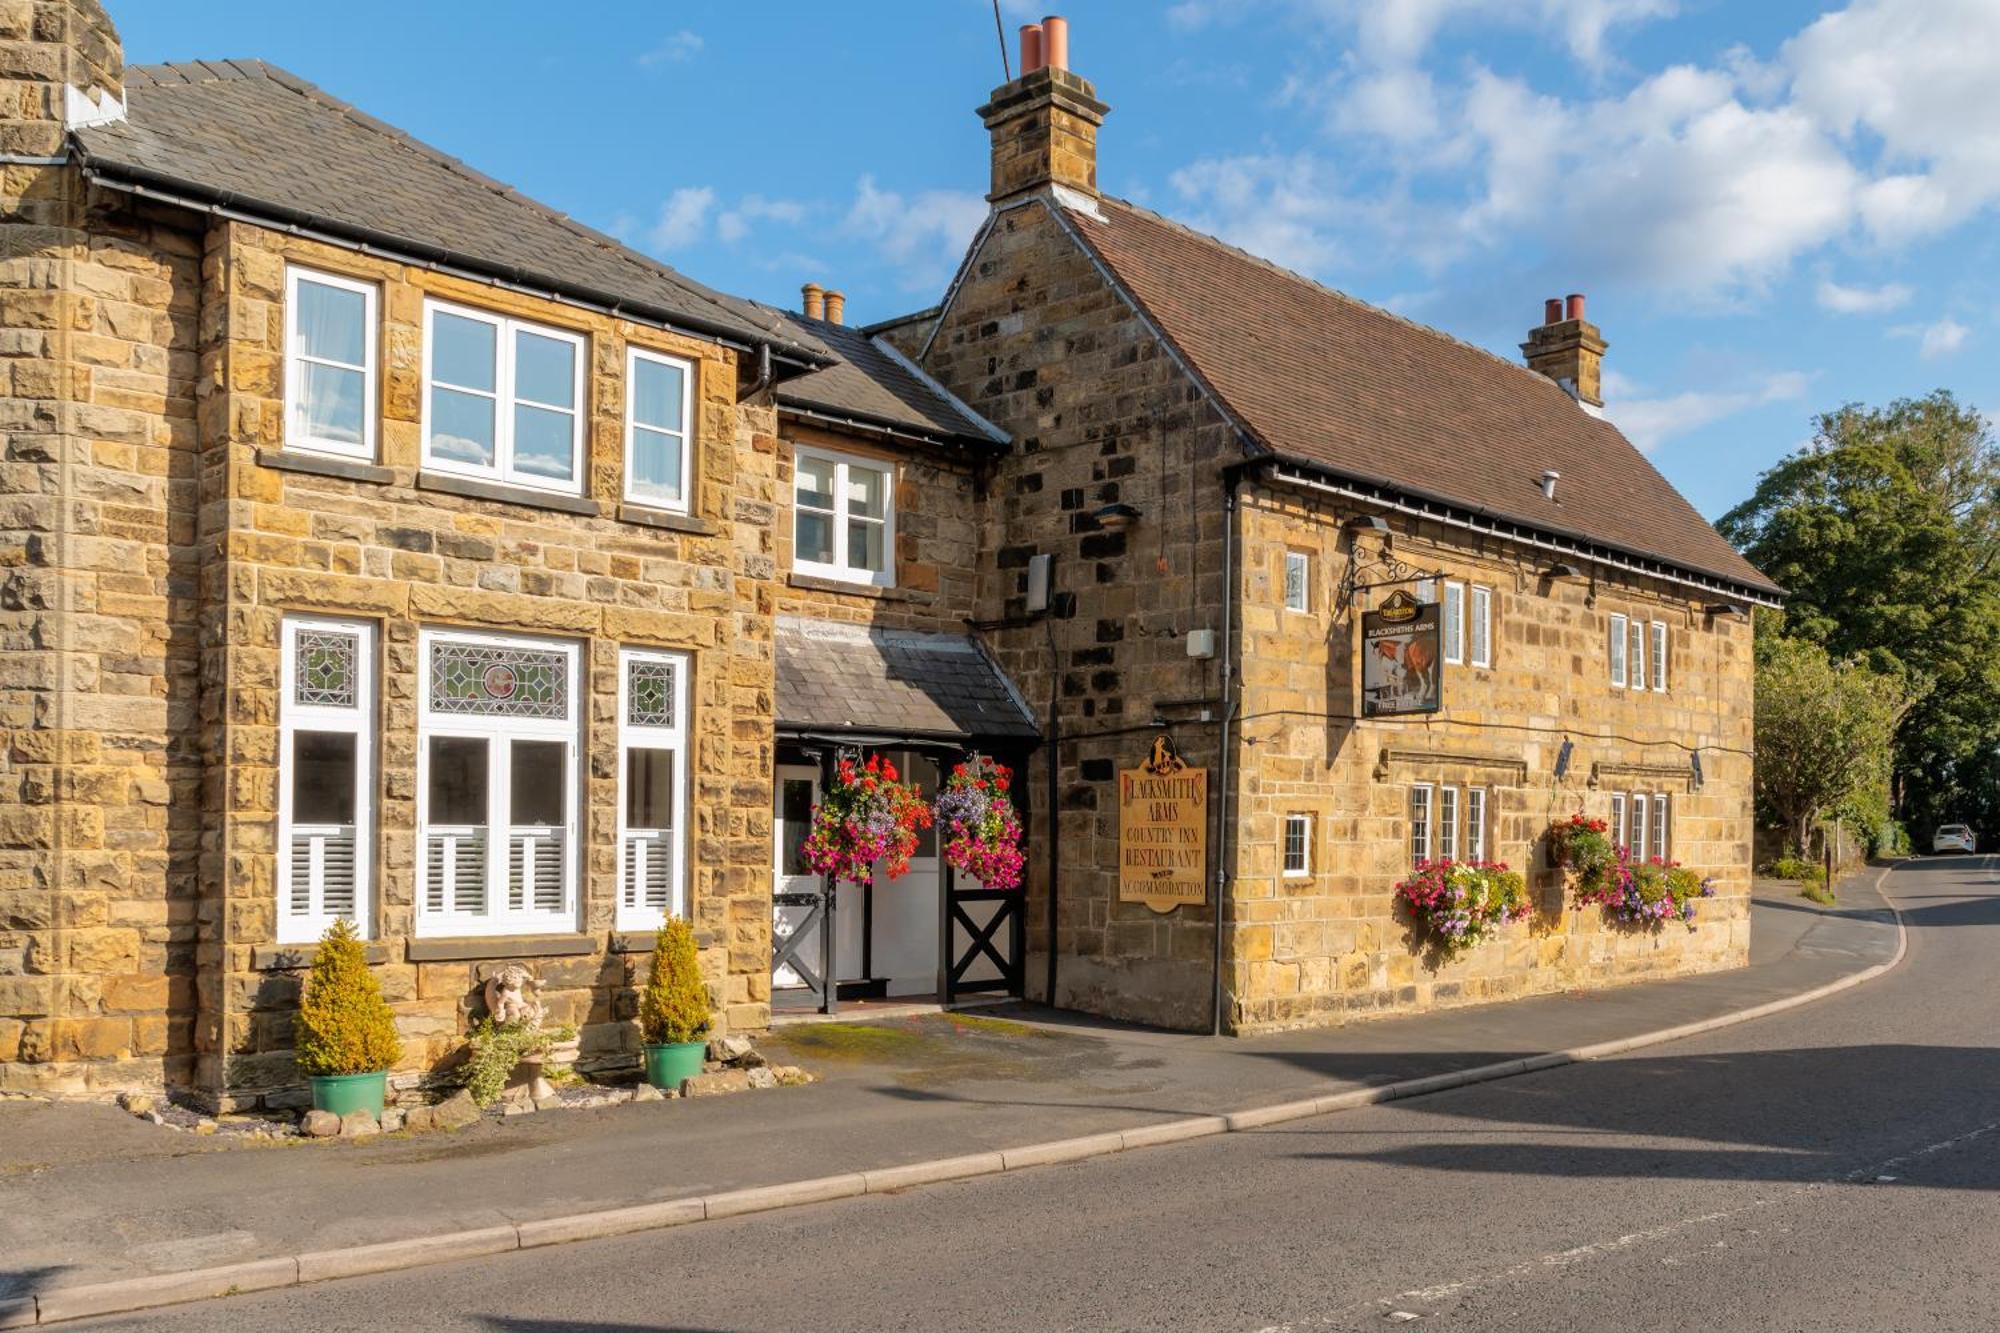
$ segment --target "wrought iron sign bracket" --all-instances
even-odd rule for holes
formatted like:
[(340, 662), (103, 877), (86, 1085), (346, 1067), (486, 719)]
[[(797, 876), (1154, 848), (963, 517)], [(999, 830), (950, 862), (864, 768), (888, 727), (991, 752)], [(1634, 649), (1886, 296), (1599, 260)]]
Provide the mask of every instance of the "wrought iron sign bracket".
[[(1416, 584), (1443, 578), (1443, 570), (1425, 568), (1407, 563), (1386, 552), (1369, 565), (1362, 566), (1350, 561), (1338, 591), (1338, 609), (1343, 612), (1351, 608), (1355, 595), (1359, 593), (1384, 588)], [(1366, 582), (1359, 581), (1363, 574), (1385, 573), (1388, 577)]]

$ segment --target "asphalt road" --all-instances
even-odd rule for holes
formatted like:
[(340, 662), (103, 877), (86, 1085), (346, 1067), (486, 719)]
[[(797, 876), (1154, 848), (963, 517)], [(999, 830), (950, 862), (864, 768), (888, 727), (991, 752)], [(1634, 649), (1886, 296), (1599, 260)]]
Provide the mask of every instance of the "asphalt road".
[(166, 1330), (540, 1330), (1221, 1329), (1685, 1329), (2000, 1329), (2000, 887), (1991, 858), (1920, 862), (1893, 873), (1884, 887), (1910, 924), (1910, 955), (1892, 974), (1812, 1006), (1686, 1042), (1402, 1103), (1071, 1165), (676, 1230), (246, 1297), (72, 1327)]

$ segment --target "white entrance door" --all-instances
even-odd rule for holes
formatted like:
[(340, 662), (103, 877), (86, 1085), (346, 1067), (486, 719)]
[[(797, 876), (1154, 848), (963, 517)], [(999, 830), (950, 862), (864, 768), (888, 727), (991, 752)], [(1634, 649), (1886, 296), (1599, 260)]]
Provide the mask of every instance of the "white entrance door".
[[(872, 967), (875, 978), (884, 979), (889, 996), (925, 995), (935, 992), (938, 983), (941, 874), (936, 828), (919, 830), (919, 840), (907, 873), (898, 879), (877, 883), (874, 892)], [(940, 772), (935, 760), (914, 751), (890, 754), (904, 780), (917, 784), (927, 805), (935, 801)], [(843, 896), (840, 908), (847, 910), (849, 900)]]
[[(808, 866), (799, 848), (810, 830), (811, 816), (819, 796), (819, 769), (805, 765), (781, 765), (777, 768), (774, 819), (774, 888), (777, 893), (819, 893), (822, 878)], [(774, 907), (774, 949), (787, 940), (812, 911), (809, 907), (778, 905)], [(805, 987), (805, 980), (788, 964), (773, 971), (773, 988), (796, 989)], [(796, 955), (816, 972), (820, 956), (817, 924)]]

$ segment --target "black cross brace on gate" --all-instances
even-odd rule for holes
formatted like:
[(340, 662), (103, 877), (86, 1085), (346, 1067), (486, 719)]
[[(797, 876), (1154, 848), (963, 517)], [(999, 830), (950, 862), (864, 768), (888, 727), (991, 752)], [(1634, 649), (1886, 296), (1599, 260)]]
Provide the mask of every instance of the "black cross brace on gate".
[[(831, 938), (831, 920), (828, 908), (831, 898), (831, 891), (819, 893), (778, 893), (773, 895), (774, 905), (781, 907), (805, 907), (811, 909), (786, 937), (774, 940), (774, 953), (771, 971), (774, 975), (788, 965), (803, 980), (810, 991), (821, 998), (821, 1012), (831, 1012), (830, 968), (825, 945)], [(822, 945), (818, 971), (806, 963), (799, 953), (809, 939), (819, 941)]]

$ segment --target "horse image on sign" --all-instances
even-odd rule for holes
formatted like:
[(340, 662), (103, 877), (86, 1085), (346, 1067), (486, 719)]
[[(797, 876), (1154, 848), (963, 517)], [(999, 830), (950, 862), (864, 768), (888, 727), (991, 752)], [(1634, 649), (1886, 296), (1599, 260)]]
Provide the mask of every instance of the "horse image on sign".
[(1420, 603), (1399, 590), (1379, 609), (1362, 614), (1362, 710), (1364, 718), (1439, 711), (1442, 694), (1441, 617), (1439, 605)]
[(1188, 768), (1166, 734), (1156, 737), (1145, 763), (1119, 773), (1120, 901), (1141, 903), (1162, 914), (1184, 904), (1199, 904), (1207, 901), (1207, 771)]

